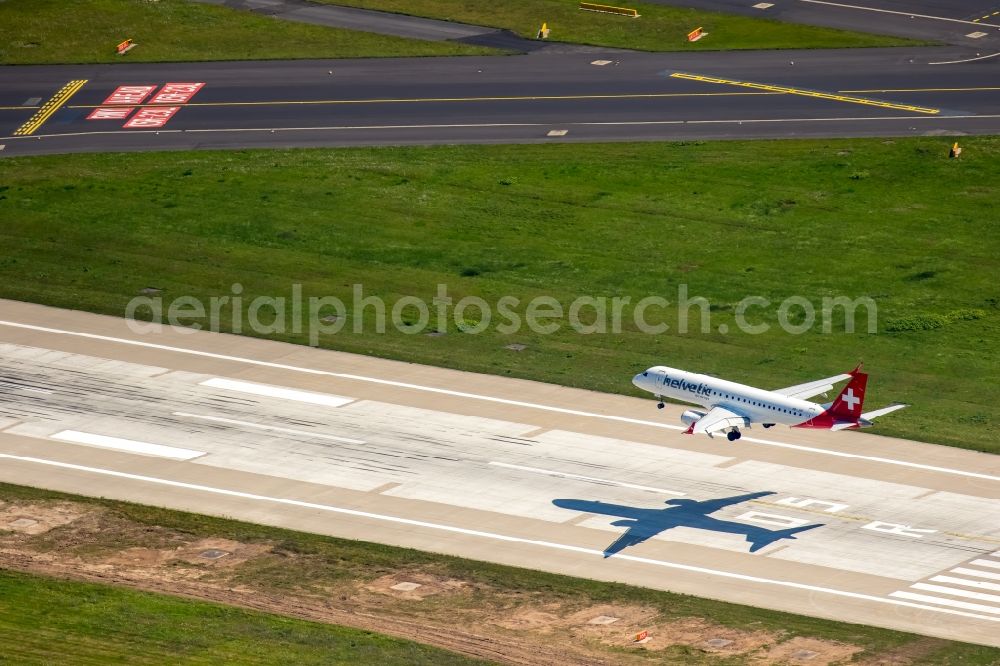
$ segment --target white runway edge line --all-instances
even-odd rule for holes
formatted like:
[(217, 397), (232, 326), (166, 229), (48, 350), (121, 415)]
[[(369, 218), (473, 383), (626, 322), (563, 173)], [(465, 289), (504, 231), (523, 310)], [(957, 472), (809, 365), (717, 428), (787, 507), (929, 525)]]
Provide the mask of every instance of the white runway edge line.
[(262, 424), (208, 415), (201, 415), (183, 412), (173, 412), (172, 415), (188, 418), (203, 420), (231, 425), (247, 427), (261, 430), (278, 432), (306, 437), (323, 439), (358, 445), (365, 444), (365, 441), (321, 433), (316, 433), (312, 432)]
[[(96, 131), (36, 134), (29, 136), (0, 136), (0, 140), (40, 139), (106, 135), (118, 137), (133, 137), (151, 134), (239, 133), (323, 131), (434, 129), (470, 129), (550, 127), (552, 123), (466, 123), (462, 124), (385, 125), (276, 127), (179, 129), (175, 130), (137, 130), (126, 133), (119, 131)], [(724, 119), (708, 120), (693, 119), (637, 121), (570, 121), (563, 124), (575, 127), (615, 126), (656, 126), (689, 125), (791, 123), (820, 123), (874, 121), (941, 121), (1000, 118), (1000, 114), (957, 114), (953, 115), (875, 116), (809, 118)]]
[[(679, 431), (686, 429), (681, 426), (620, 416), (589, 412), (477, 394), (356, 375), (327, 371), (185, 348), (82, 332), (0, 320), (0, 325), (42, 332), (104, 341), (133, 346), (160, 350), (309, 374), (334, 377), (391, 386), (408, 389), (552, 412)], [(1000, 476), (886, 458), (856, 454), (755, 438), (744, 436), (741, 441), (849, 459), (863, 460), (929, 471), (1000, 482)]]
[(678, 496), (683, 496), (686, 494), (681, 492), (635, 484), (557, 471), (493, 461), (490, 461), (489, 465), (561, 478), (580, 480), (615, 486)]
[(985, 23), (977, 23), (973, 21), (928, 15), (916, 14), (909, 12), (891, 10), (848, 4), (837, 3), (826, 0), (799, 0), (811, 4), (816, 4), (851, 9), (906, 16), (934, 20), (964, 24), (979, 26), (998, 27), (997, 25)]
[(50, 439), (114, 450), (184, 461), (206, 455), (206, 452), (120, 438), (70, 430), (66, 430), (50, 435)]
[(256, 395), (283, 399), (325, 406), (338, 407), (354, 402), (354, 399), (329, 394), (325, 394), (257, 383), (215, 377), (211, 379), (200, 382), (200, 385)]
[[(274, 497), (159, 478), (32, 457), (0, 453), (0, 458), (96, 474), (245, 499), (317, 510), (367, 519), (394, 523), (512, 543), (518, 543), (604, 558), (605, 553), (601, 550), (459, 527), (292, 499)], [(618, 553), (614, 555), (615, 559), (761, 584), (802, 590), (896, 606), (902, 606), (977, 619), (1000, 622), (1000, 618), (903, 601), (882, 597), (795, 582), (772, 579)]]

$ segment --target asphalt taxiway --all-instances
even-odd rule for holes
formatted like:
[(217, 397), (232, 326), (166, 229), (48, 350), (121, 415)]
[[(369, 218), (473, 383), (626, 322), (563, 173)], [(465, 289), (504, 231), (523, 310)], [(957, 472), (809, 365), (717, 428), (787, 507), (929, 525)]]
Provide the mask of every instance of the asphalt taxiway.
[[(0, 300), (0, 481), (109, 497), (593, 578), (1000, 646), (1000, 457), (859, 433), (754, 429), (738, 442), (684, 436), (675, 405), (658, 412), (653, 401), (414, 365), (249, 338), (169, 329), (142, 333), (130, 330), (125, 320)], [(620, 540), (639, 523), (644, 538)]]
[[(495, 57), (34, 67), (0, 68), (0, 156), (66, 152), (272, 146), (319, 146), (456, 143), (603, 141), (721, 138), (953, 135), (1000, 133), (1000, 58), (982, 59), (961, 48), (901, 48), (787, 52), (557, 54)], [(151, 94), (137, 102), (115, 103), (113, 95), (122, 85), (155, 89), (176, 82), (205, 84), (189, 99)], [(153, 116), (154, 122), (137, 123), (121, 114)]]

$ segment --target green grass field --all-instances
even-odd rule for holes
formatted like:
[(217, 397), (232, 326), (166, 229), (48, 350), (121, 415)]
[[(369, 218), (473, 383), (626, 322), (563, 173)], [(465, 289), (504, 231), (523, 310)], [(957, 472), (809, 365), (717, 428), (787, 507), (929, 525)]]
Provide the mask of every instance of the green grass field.
[[(248, 12), (178, 0), (6, 0), (0, 3), (0, 64), (40, 64), (321, 58), (466, 55), (499, 53), (495, 50), (445, 42), (428, 42), (284, 21)], [(124, 57), (115, 54), (115, 46), (129, 37), (139, 45)]]
[[(650, 309), (648, 319), (674, 326), (661, 336), (642, 333), (634, 326), (631, 306), (625, 307), (621, 333), (580, 334), (560, 319), (557, 333), (500, 333), (498, 315), (482, 334), (463, 333), (451, 322), (444, 337), (374, 331), (373, 310), (348, 312), (344, 331), (320, 337), (323, 347), (613, 392), (634, 393), (629, 378), (640, 369), (662, 363), (766, 387), (781, 387), (846, 371), (862, 359), (871, 375), (867, 408), (902, 400), (913, 406), (883, 419), (873, 432), (995, 452), (1000, 394), (1000, 288), (995, 276), (1000, 248), (995, 205), (1000, 193), (1000, 138), (968, 137), (960, 160), (947, 159), (948, 138), (466, 147), (81, 155), (0, 160), (0, 296), (121, 316), (127, 303), (145, 287), (163, 288), (162, 298), (228, 296), (234, 282), (244, 285), (244, 308), (255, 295), (290, 296), (293, 283), (302, 283), (305, 296), (337, 296), (351, 306), (353, 283), (392, 304), (404, 294), (430, 299), (442, 283), (454, 299), (478, 295), (494, 306), (503, 295), (519, 298), (518, 312), (536, 295), (551, 295), (565, 307), (578, 296), (642, 298), (656, 294), (676, 303), (680, 284), (711, 303), (709, 330), (700, 332), (699, 308), (691, 309), (691, 331), (678, 333), (676, 307)], [(831, 319), (831, 333), (823, 333), (822, 298), (870, 297), (877, 306), (876, 333), (869, 333), (863, 309), (854, 334), (845, 333), (842, 310)], [(817, 321), (802, 335), (778, 327), (778, 303), (797, 295), (815, 307)], [(764, 335), (740, 332), (734, 306), (749, 295), (767, 298), (772, 306), (748, 310), (747, 323), (771, 325)], [(304, 343), (308, 336), (288, 332), (270, 337)], [(474, 326), (480, 316), (470, 308), (461, 327)], [(521, 353), (504, 348), (511, 342), (528, 345)], [(412, 324), (415, 309), (401, 313)]]
[[(244, 563), (226, 580), (258, 590), (324, 597), (348, 583), (364, 583), (389, 574), (422, 572), (438, 578), (468, 582), (475, 594), (430, 598), (395, 610), (407, 616), (462, 620), (489, 609), (510, 614), (521, 607), (577, 610), (599, 604), (653, 608), (659, 613), (656, 622), (700, 618), (726, 627), (771, 633), (781, 641), (802, 637), (844, 642), (863, 648), (857, 660), (907, 656), (907, 664), (993, 666), (1000, 657), (1000, 649), (919, 636), (897, 631), (797, 615), (620, 584), (595, 581), (378, 544), (336, 538), (117, 501), (84, 497), (0, 483), (0, 502), (45, 503), (59, 499), (110, 509), (114, 528), (98, 530), (88, 542), (77, 532), (69, 546), (60, 537), (71, 525), (31, 538), (34, 551), (82, 554), (109, 553), (132, 547), (165, 548), (158, 540), (175, 531), (189, 539), (212, 537), (251, 543), (275, 544), (273, 553)], [(76, 645), (93, 659), (87, 663), (113, 663), (127, 648), (149, 658), (128, 663), (156, 663), (162, 653), (199, 663), (318, 662), (317, 656), (363, 663), (469, 663), (445, 652), (367, 633), (123, 590), (37, 579), (0, 570), (0, 654), (32, 655), (35, 661), (50, 663), (60, 645)], [(738, 655), (725, 659), (696, 648), (679, 647), (647, 654), (650, 663), (743, 664)], [(296, 555), (292, 567), (283, 553)]]
[(467, 665), (486, 663), (425, 645), (368, 632), (109, 586), (50, 579), (0, 569), (0, 653), (4, 662), (22, 664), (270, 664), (285, 663), (308, 664)]
[[(765, 11), (757, 18), (652, 4), (615, 2), (610, 4), (638, 9), (641, 17), (635, 18), (579, 10), (578, 0), (509, 0), (499, 3), (486, 0), (318, 0), (329, 4), (348, 5), (509, 29), (525, 37), (534, 38), (542, 23), (546, 21), (551, 32), (549, 40), (651, 51), (817, 48), (896, 46), (918, 43), (904, 39), (767, 20)], [(695, 27), (702, 27), (710, 35), (694, 43), (687, 42), (686, 35)]]

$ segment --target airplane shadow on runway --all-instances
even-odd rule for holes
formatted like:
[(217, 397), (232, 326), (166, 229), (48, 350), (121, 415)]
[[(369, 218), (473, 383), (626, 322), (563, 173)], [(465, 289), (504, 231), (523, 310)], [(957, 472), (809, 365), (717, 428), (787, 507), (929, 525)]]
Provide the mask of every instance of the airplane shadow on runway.
[(773, 492), (759, 492), (738, 496), (701, 501), (690, 499), (672, 499), (665, 502), (669, 507), (663, 509), (634, 507), (580, 499), (556, 499), (551, 502), (557, 507), (588, 513), (622, 517), (610, 524), (629, 529), (603, 551), (605, 559), (629, 547), (637, 545), (665, 531), (678, 527), (686, 527), (722, 533), (743, 535), (750, 544), (749, 552), (755, 552), (777, 541), (784, 539), (795, 539), (795, 534), (823, 526), (819, 524), (776, 530), (771, 530), (743, 523), (714, 518), (708, 515), (725, 507), (773, 494)]

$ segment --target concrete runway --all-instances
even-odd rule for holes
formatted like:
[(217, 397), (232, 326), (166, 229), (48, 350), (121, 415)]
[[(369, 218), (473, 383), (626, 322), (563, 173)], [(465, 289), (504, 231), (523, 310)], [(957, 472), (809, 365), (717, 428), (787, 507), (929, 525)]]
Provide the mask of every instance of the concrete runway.
[[(0, 68), (0, 156), (90, 151), (296, 146), (653, 140), (711, 138), (953, 135), (1000, 133), (1000, 57), (979, 59), (967, 49), (949, 47), (786, 52), (545, 54), (506, 57), (71, 66)], [(204, 83), (192, 97), (162, 95), (164, 83)], [(122, 85), (145, 87), (150, 93), (124, 102), (112, 94)], [(94, 119), (96, 109), (118, 119)]]
[[(1000, 637), (1000, 457), (859, 433), (754, 429), (737, 443), (681, 435), (676, 405), (659, 412), (652, 401), (395, 362), (256, 339), (192, 331), (133, 332), (119, 319), (0, 300), (0, 480), (133, 501), (581, 576), (614, 581), (997, 646)], [(750, 493), (773, 493), (735, 502), (710, 514), (721, 523), (694, 519), (685, 526), (653, 525), (660, 533), (605, 558), (604, 551), (630, 527), (593, 510), (597, 501), (639, 510), (667, 508), (667, 500), (725, 500)], [(793, 539), (774, 537), (774, 531), (811, 526)], [(637, 368), (622, 368), (623, 386)], [(816, 368), (817, 378), (839, 369)]]

